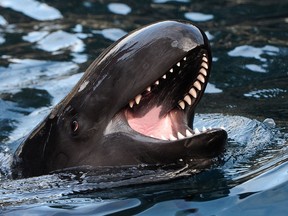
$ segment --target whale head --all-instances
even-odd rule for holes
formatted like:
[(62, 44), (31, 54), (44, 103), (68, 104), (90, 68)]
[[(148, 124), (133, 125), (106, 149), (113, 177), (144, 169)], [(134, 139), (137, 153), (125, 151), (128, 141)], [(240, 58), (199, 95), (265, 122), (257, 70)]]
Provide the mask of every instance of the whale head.
[(160, 164), (175, 163), (179, 161), (209, 161), (223, 152), (227, 138), (227, 133), (222, 128), (205, 129), (200, 131), (193, 128), (193, 120), (195, 109), (203, 94), (207, 84), (211, 69), (212, 60), (210, 47), (206, 36), (204, 32), (189, 22), (173, 21), (163, 21), (146, 26), (132, 32), (119, 40), (106, 49), (89, 67), (81, 79), (72, 90), (31, 133), (23, 142), (15, 153), (14, 162), (16, 169), (21, 170), (22, 176), (34, 176), (48, 173), (55, 170), (86, 165), (94, 167), (146, 164)]

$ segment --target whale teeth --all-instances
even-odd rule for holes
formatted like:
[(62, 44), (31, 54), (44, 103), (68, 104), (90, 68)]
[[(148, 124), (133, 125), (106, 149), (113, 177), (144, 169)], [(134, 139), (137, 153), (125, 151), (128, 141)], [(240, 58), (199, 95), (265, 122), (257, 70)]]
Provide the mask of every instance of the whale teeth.
[(205, 132), (207, 131), (206, 127), (204, 126), (203, 125), (202, 131)]
[(142, 97), (142, 95), (140, 94), (136, 96), (135, 99), (136, 104), (139, 104)]
[(164, 140), (168, 140), (165, 136), (161, 135), (161, 139)]
[(182, 139), (186, 138), (184, 135), (179, 132), (177, 132), (178, 139)]
[(206, 62), (207, 64), (208, 62), (208, 61), (207, 57), (203, 56), (202, 59), (202, 61)]
[(191, 88), (189, 92), (189, 93), (192, 97), (196, 99), (197, 97), (197, 93), (195, 89), (193, 88)]
[(160, 84), (159, 80), (156, 80), (154, 84), (155, 85), (159, 85)]
[(194, 128), (196, 129), (194, 131), (196, 135), (199, 134), (200, 134), (200, 132), (198, 128)]
[(187, 103), (189, 105), (193, 104), (192, 103), (191, 99), (189, 95), (186, 95), (184, 98), (184, 99)]
[(173, 141), (178, 139), (171, 134), (169, 135), (169, 139)]
[(200, 92), (201, 89), (201, 85), (199, 81), (196, 81), (193, 86), (196, 87)]
[(192, 137), (193, 135), (187, 128), (186, 130), (186, 136), (188, 137)]
[(201, 74), (199, 74), (197, 78), (200, 82), (205, 83), (205, 79), (203, 75)]
[(201, 66), (206, 69), (208, 69), (208, 64), (206, 62), (202, 62)]
[(130, 101), (129, 104), (130, 108), (133, 108), (134, 102), (134, 100)]
[[(185, 110), (186, 106), (191, 106), (197, 97), (197, 94), (200, 94), (199, 91), (203, 90), (206, 80), (208, 75), (209, 61), (207, 54), (203, 53), (202, 56), (202, 60), (200, 68), (196, 79), (193, 84), (188, 93), (184, 94), (184, 96), (181, 101), (180, 99), (178, 102), (179, 109)], [(180, 74), (181, 74), (183, 70), (182, 69), (181, 67), (185, 68), (188, 58), (185, 56), (171, 68), (170, 67), (169, 71), (157, 80), (150, 86), (148, 86), (142, 93), (144, 94), (139, 94), (132, 100), (129, 103), (130, 108), (133, 108), (136, 102), (136, 105), (140, 104), (141, 100), (143, 96), (145, 97), (152, 91), (154, 91), (154, 87), (160, 85), (160, 81), (162, 82), (164, 81), (160, 79), (169, 79), (171, 75), (168, 75), (168, 73), (172, 73), (176, 72)], [(185, 137), (185, 132), (183, 136), (183, 134), (179, 132), (180, 136), (177, 132), (176, 138), (172, 135), (173, 137), (177, 139), (177, 135), (179, 139)], [(186, 132), (186, 136), (193, 136), (191, 131), (187, 130)], [(193, 134), (197, 134), (200, 133), (198, 129), (195, 129), (195, 131), (193, 131)], [(164, 140), (170, 139), (172, 138), (162, 136), (160, 137)], [(202, 131), (206, 132), (205, 131), (207, 130), (204, 126)]]
[(207, 72), (206, 69), (202, 68), (198, 71), (205, 76), (207, 76)]
[(178, 102), (179, 106), (184, 110), (185, 108), (185, 104), (182, 100)]

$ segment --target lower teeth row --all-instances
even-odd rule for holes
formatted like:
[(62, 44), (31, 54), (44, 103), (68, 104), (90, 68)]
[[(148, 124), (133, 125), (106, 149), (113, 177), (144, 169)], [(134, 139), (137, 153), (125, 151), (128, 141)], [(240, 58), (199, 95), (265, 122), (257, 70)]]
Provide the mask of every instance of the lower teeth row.
[[(201, 132), (198, 128), (195, 128), (191, 133), (190, 130), (186, 129), (185, 134), (184, 136), (181, 132), (178, 131), (177, 134), (177, 136), (175, 136), (171, 134), (170, 133), (169, 137), (164, 137), (166, 136), (161, 135), (161, 139), (164, 140), (168, 140), (172, 141), (188, 138), (199, 134), (207, 131), (206, 127), (203, 127)], [(155, 138), (155, 136), (151, 135), (150, 136), (150, 137)], [(208, 129), (210, 130), (213, 129), (209, 127)]]

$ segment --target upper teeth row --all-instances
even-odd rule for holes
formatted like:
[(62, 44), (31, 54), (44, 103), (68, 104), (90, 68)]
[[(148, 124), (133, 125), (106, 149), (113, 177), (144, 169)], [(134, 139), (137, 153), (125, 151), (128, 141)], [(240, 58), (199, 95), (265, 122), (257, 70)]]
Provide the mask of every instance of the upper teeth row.
[[(201, 68), (199, 71), (199, 76), (198, 74), (197, 79), (194, 83), (192, 88), (190, 89), (189, 94), (185, 95), (184, 100), (184, 101), (180, 100), (178, 103), (181, 108), (184, 109), (185, 107), (185, 103), (183, 102), (186, 101), (189, 106), (190, 104), (191, 106), (192, 102), (190, 95), (194, 98), (196, 99), (197, 97), (197, 93), (196, 89), (198, 89), (200, 91), (202, 88), (202, 84), (205, 83), (205, 79), (207, 75), (208, 64), (208, 60), (205, 53), (204, 55), (203, 53), (202, 60)], [(138, 105), (140, 102), (142, 98), (142, 94), (138, 94), (134, 99), (129, 102), (130, 109), (131, 107), (132, 109), (135, 103)], [(154, 85), (159, 85), (160, 83), (160, 79), (159, 79), (154, 82)], [(151, 86), (148, 86), (146, 89), (147, 92), (150, 92), (152, 88)], [(179, 61), (176, 65), (178, 66), (176, 67), (180, 67), (183, 62)], [(167, 74), (165, 74), (160, 78), (165, 79), (167, 78)], [(173, 73), (175, 69), (171, 68), (168, 72)], [(181, 60), (185, 61), (188, 59), (185, 57)]]
[[(186, 103), (189, 105), (193, 104), (192, 103), (192, 99), (193, 98), (196, 99), (198, 95), (197, 94), (197, 90), (198, 92), (202, 90), (203, 86), (204, 83), (208, 73), (207, 74), (208, 66), (208, 60), (205, 53), (204, 55), (203, 53), (201, 67), (199, 71), (199, 75), (198, 75), (196, 80), (193, 84), (188, 93), (184, 96), (183, 100), (179, 100), (178, 104), (184, 111)], [(190, 97), (192, 96), (192, 98)]]

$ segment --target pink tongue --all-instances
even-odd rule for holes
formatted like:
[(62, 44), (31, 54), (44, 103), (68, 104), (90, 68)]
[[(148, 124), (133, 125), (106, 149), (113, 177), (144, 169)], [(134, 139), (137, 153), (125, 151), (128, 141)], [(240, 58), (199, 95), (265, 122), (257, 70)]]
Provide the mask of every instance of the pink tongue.
[(159, 119), (159, 115), (161, 110), (161, 106), (159, 107), (155, 107), (153, 108), (147, 113), (143, 116), (139, 118), (138, 117), (134, 117), (132, 113), (128, 111), (126, 112), (128, 123), (131, 128), (138, 132), (147, 136), (150, 136), (161, 139), (165, 138), (168, 139), (170, 134), (174, 134), (171, 132), (173, 131), (172, 126), (173, 125), (170, 117), (169, 114), (164, 117), (160, 118)]

